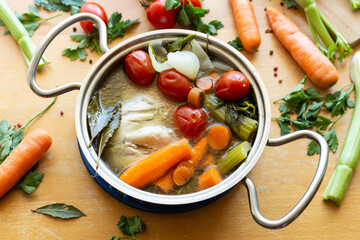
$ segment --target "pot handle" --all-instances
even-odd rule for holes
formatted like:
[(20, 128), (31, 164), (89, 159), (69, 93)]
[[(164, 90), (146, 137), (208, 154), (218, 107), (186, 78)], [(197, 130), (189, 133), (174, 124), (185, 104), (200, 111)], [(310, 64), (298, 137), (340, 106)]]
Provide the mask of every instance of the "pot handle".
[(299, 202), (295, 206), (291, 211), (281, 218), (276, 220), (270, 220), (262, 216), (260, 212), (259, 207), (257, 196), (256, 188), (253, 182), (247, 176), (241, 182), (247, 189), (248, 193), (249, 203), (251, 212), (254, 219), (258, 224), (266, 228), (273, 229), (277, 229), (285, 227), (293, 221), (302, 213), (313, 198), (317, 191), (321, 183), (325, 173), (327, 165), (329, 152), (328, 145), (325, 139), (319, 134), (315, 132), (308, 130), (301, 130), (280, 137), (274, 138), (269, 138), (267, 144), (269, 146), (277, 146), (296, 140), (300, 138), (308, 138), (314, 140), (320, 147), (320, 152), (318, 164), (317, 169), (314, 176), (312, 181), (309, 187)]
[(72, 16), (64, 20), (55, 26), (45, 37), (41, 42), (37, 48), (31, 61), (29, 66), (28, 77), (28, 83), (31, 89), (38, 95), (44, 97), (54, 97), (73, 90), (77, 90), (81, 88), (82, 83), (78, 82), (67, 83), (67, 84), (48, 90), (42, 89), (36, 82), (35, 77), (39, 62), (44, 52), (53, 39), (66, 28), (71, 25), (79, 21), (84, 20), (90, 20), (94, 22), (99, 28), (99, 32), (100, 46), (102, 52), (106, 53), (109, 49), (107, 45), (107, 28), (103, 20), (97, 16), (93, 14), (87, 13), (80, 13)]

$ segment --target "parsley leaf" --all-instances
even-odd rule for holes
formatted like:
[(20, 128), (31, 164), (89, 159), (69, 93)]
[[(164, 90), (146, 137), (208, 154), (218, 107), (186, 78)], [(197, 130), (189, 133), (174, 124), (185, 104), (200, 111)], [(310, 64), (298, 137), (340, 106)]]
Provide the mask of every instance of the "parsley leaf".
[(49, 11), (54, 11), (59, 10), (69, 12), (71, 9), (71, 7), (75, 7), (79, 9), (85, 2), (86, 1), (80, 0), (34, 0), (34, 1), (37, 6), (41, 6), (45, 9)]
[(35, 171), (29, 171), (25, 176), (16, 186), (17, 187), (22, 189), (24, 193), (29, 194), (31, 194), (37, 187), (41, 182), (44, 176), (44, 174), (41, 174)]
[(237, 38), (233, 40), (228, 42), (229, 45), (233, 47), (237, 50), (239, 51), (243, 49), (244, 49), (243, 45), (239, 37), (235, 37)]
[(168, 53), (169, 52), (182, 51), (194, 38), (195, 40), (196, 35), (194, 34), (190, 34), (184, 38), (182, 37), (180, 37), (174, 41), (170, 42), (166, 45), (166, 49)]
[(284, 0), (286, 7), (287, 8), (296, 8), (300, 5), (294, 0)]
[[(67, 48), (62, 51), (62, 55), (69, 57), (71, 61), (78, 59), (84, 61), (89, 53), (84, 49), (89, 48), (90, 52), (95, 50), (98, 54), (102, 52), (99, 43), (99, 29), (95, 26), (93, 31), (88, 34), (78, 33), (73, 33), (69, 36), (72, 40), (80, 44), (76, 46), (72, 46)], [(125, 29), (139, 22), (139, 19), (133, 20), (134, 21), (128, 20), (122, 21), (122, 13), (114, 12), (108, 20), (107, 33), (109, 43), (110, 42), (119, 37), (123, 37), (125, 33)]]
[[(146, 230), (146, 226), (140, 218), (141, 217), (136, 216), (130, 217), (121, 216), (119, 220), (117, 225), (124, 235), (129, 236), (133, 239), (139, 239), (134, 236), (136, 235), (134, 234), (143, 232)], [(112, 240), (122, 239), (122, 237), (113, 237)]]

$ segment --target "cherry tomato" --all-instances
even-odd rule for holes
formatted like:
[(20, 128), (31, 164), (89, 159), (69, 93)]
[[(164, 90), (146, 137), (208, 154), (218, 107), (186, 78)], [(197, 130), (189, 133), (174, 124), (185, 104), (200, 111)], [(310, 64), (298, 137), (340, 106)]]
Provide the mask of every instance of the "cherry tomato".
[[(107, 26), (107, 15), (105, 11), (99, 4), (92, 2), (85, 2), (87, 3), (83, 4), (79, 11), (81, 13), (90, 13), (94, 14), (102, 19)], [(90, 33), (93, 29), (93, 25), (94, 23), (90, 21), (84, 20), (85, 21), (80, 21), (80, 24), (86, 34)]]
[(246, 96), (249, 90), (249, 82), (245, 75), (240, 72), (236, 71), (230, 71), (228, 72), (223, 74), (217, 81), (215, 85), (215, 92), (218, 97), (225, 100), (238, 100)]
[(149, 21), (155, 28), (160, 29), (165, 29), (172, 28), (175, 26), (176, 22), (176, 14), (175, 10), (166, 10), (165, 7), (165, 0), (158, 0), (156, 1), (155, 1), (148, 7), (146, 11), (147, 17)]
[(177, 108), (173, 116), (173, 121), (175, 126), (180, 132), (184, 137), (189, 138), (192, 140), (197, 140), (199, 139), (206, 128), (207, 116), (206, 112), (202, 109), (201, 108), (197, 108), (187, 105), (182, 105)]
[(136, 50), (126, 56), (125, 61), (125, 69), (126, 73), (132, 82), (133, 82), (138, 85), (143, 86), (147, 86), (151, 84), (155, 79), (156, 75), (156, 72), (152, 65), (151, 59), (149, 55), (145, 52), (141, 50)]
[(192, 87), (192, 85), (189, 79), (184, 75), (179, 72), (173, 68), (171, 69), (165, 70), (160, 73), (158, 77), (158, 86), (164, 95), (173, 100), (180, 101), (186, 101), (189, 93)]

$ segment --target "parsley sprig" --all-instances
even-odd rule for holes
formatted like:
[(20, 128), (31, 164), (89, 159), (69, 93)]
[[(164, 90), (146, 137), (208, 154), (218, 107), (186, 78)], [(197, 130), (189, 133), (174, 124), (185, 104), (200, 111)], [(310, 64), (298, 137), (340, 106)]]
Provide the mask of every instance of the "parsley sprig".
[[(324, 96), (314, 88), (309, 88), (305, 89), (306, 77), (304, 77), (300, 83), (288, 94), (275, 102), (284, 101), (279, 107), (281, 115), (272, 119), (277, 120), (280, 127), (280, 133), (282, 136), (291, 132), (291, 125), (295, 131), (305, 129), (313, 129), (325, 138), (332, 152), (336, 152), (339, 143), (336, 132), (336, 124), (346, 112), (348, 108), (352, 108), (356, 105), (349, 99), (349, 95), (353, 89), (353, 84), (348, 85), (339, 90)], [(309, 155), (318, 154), (320, 150), (317, 144), (313, 141), (309, 144), (307, 154)], [(333, 121), (325, 116), (319, 115), (322, 109), (323, 109), (330, 113), (332, 117), (338, 117)], [(296, 118), (291, 117), (296, 114)]]
[(49, 11), (54, 11), (58, 10), (62, 11), (69, 12), (72, 14), (79, 12), (80, 7), (86, 2), (83, 0), (34, 0), (34, 1), (37, 6), (41, 6), (45, 9)]
[(119, 220), (117, 225), (118, 227), (122, 232), (122, 233), (127, 236), (121, 237), (113, 237), (109, 239), (111, 240), (130, 239), (137, 240), (141, 240), (138, 238), (134, 236), (136, 235), (134, 234), (143, 232), (146, 230), (146, 226), (140, 218), (141, 217), (136, 216), (130, 217), (121, 216), (120, 220)]
[[(72, 40), (79, 43), (78, 45), (69, 47), (62, 51), (62, 55), (69, 57), (71, 61), (73, 61), (79, 58), (82, 61), (86, 59), (88, 52), (84, 49), (89, 48), (90, 51), (96, 51), (97, 53), (101, 53), (99, 42), (99, 32), (98, 28), (94, 25), (94, 30), (88, 34), (78, 33), (73, 33), (69, 36)], [(122, 13), (114, 12), (108, 20), (107, 33), (109, 43), (115, 39), (115, 38), (124, 36), (125, 29), (139, 22), (139, 19), (133, 20), (134, 21), (128, 20), (122, 21)]]
[[(35, 30), (37, 30), (41, 24), (42, 24), (52, 19), (62, 15), (63, 14), (58, 14), (49, 18), (44, 18), (40, 16), (39, 12), (39, 8), (30, 5), (29, 8), (29, 12), (27, 13), (21, 13), (16, 11), (14, 12), (16, 16), (20, 21), (27, 31), (30, 37), (34, 34)], [(10, 34), (10, 33), (9, 29), (5, 29), (4, 35), (6, 35)], [(5, 24), (0, 18), (0, 26), (5, 26)]]

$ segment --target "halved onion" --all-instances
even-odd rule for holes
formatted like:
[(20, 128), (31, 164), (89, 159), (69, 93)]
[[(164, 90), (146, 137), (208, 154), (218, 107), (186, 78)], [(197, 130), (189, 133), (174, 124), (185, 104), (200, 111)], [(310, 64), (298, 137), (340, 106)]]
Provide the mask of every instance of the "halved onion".
[(169, 64), (172, 66), (178, 71), (186, 76), (191, 80), (195, 80), (199, 71), (200, 65), (200, 63), (198, 57), (193, 53), (189, 51), (177, 51), (175, 52), (171, 52), (167, 54)]
[(157, 72), (161, 72), (165, 70), (173, 68), (174, 67), (170, 65), (168, 61), (162, 62), (162, 63), (157, 60), (155, 56), (155, 53), (158, 57), (162, 58), (166, 58), (166, 56), (167, 52), (165, 48), (162, 47), (162, 41), (154, 41), (149, 44), (148, 51), (150, 57), (154, 68)]
[(200, 66), (199, 71), (205, 73), (205, 74), (210, 72), (214, 70), (214, 67), (209, 57), (202, 47), (201, 46), (196, 40), (192, 40), (190, 44), (187, 45), (184, 49), (192, 52), (198, 57), (200, 64)]

